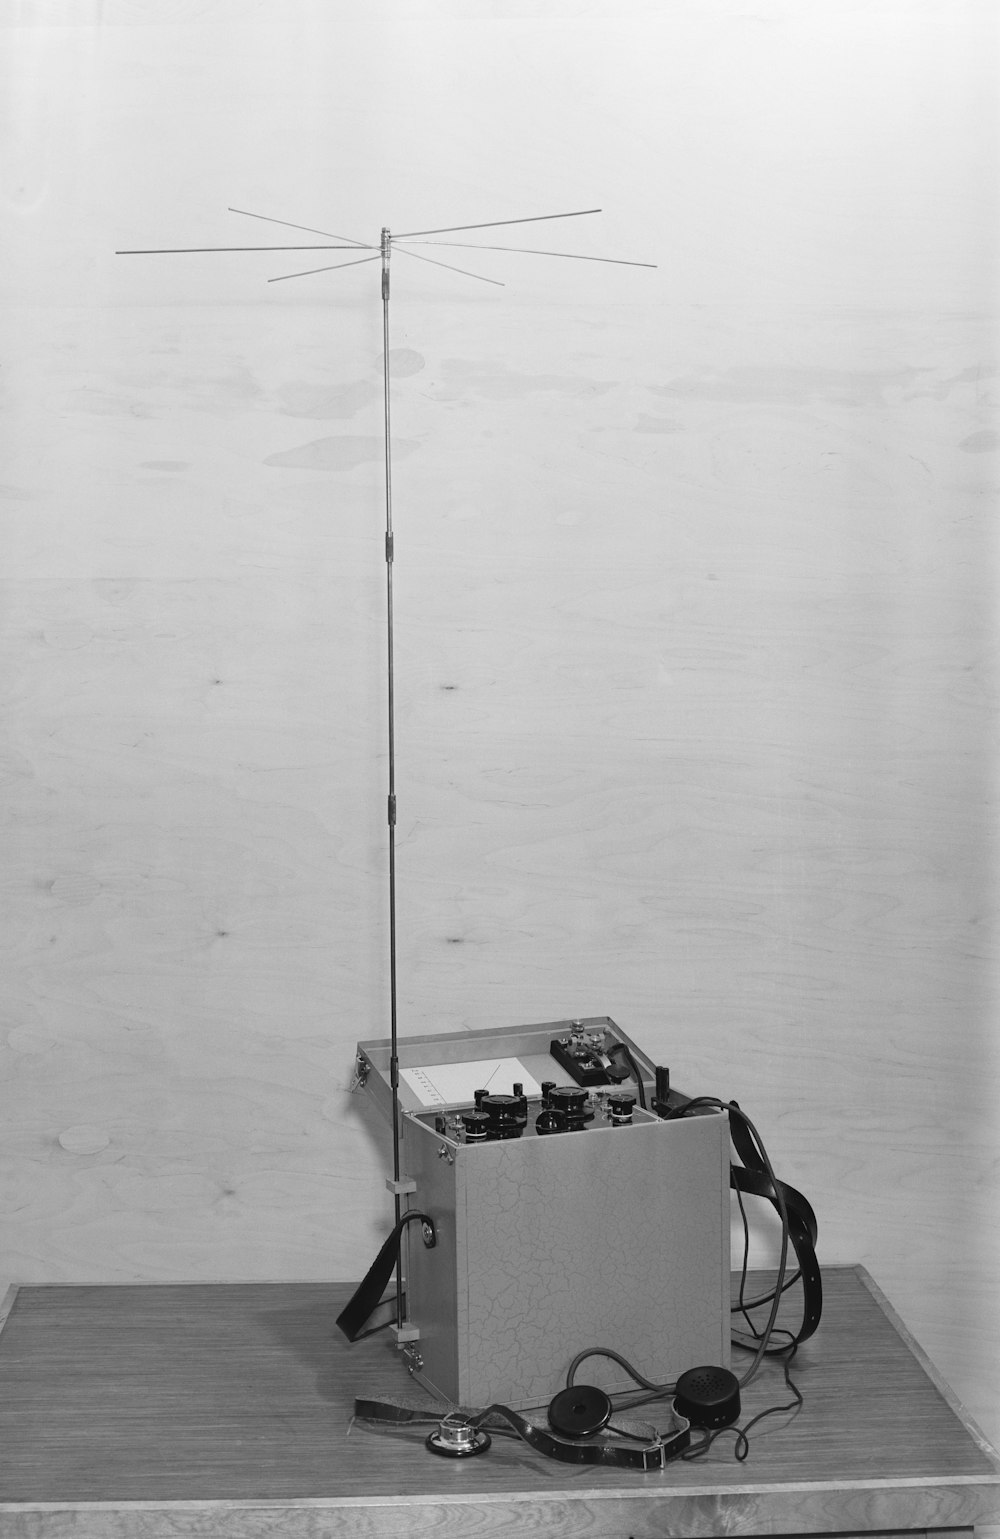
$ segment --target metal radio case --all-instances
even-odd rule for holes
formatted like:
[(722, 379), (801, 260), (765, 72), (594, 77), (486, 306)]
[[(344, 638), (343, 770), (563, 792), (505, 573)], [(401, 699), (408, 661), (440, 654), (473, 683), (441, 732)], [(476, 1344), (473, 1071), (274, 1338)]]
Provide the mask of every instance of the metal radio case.
[[(423, 1245), (419, 1225), (408, 1225), (404, 1253), (408, 1322), (417, 1341), (406, 1351), (421, 1378), (451, 1402), (466, 1406), (537, 1404), (560, 1390), (575, 1354), (594, 1346), (612, 1348), (655, 1383), (666, 1383), (700, 1362), (728, 1366), (730, 1350), (729, 1116), (715, 1110), (669, 1121), (636, 1107), (632, 1123), (621, 1126), (595, 1118), (582, 1130), (542, 1138), (533, 1133), (534, 1103), (524, 1136), (479, 1144), (466, 1144), (455, 1131), (440, 1132), (440, 1119), (469, 1106), (469, 1099), (429, 1106), (411, 1087), (425, 1066), (514, 1058), (530, 1080), (568, 1082), (549, 1052), (550, 1042), (581, 1024), (627, 1046), (652, 1095), (654, 1066), (607, 1016), (505, 1029), (399, 1039), (400, 1173), (413, 1183), (402, 1204), (429, 1213), (437, 1229), (434, 1248)], [(386, 1040), (358, 1043), (361, 1082), (391, 1120), (390, 1043)], [(611, 1390), (635, 1387), (611, 1359), (591, 1358), (578, 1379)], [(509, 1094), (509, 1083), (492, 1086)]]

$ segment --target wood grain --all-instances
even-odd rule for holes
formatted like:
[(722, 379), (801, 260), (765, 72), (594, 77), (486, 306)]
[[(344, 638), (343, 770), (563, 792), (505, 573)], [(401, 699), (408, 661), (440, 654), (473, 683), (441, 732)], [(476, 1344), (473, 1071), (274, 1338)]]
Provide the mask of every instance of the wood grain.
[[(736, 1463), (728, 1436), (698, 1462), (673, 1464), (662, 1475), (622, 1477), (611, 1470), (572, 1472), (500, 1437), (487, 1456), (461, 1465), (431, 1458), (413, 1432), (384, 1433), (351, 1422), (354, 1395), (409, 1397), (408, 1380), (385, 1337), (347, 1346), (332, 1324), (348, 1290), (322, 1285), (35, 1287), (20, 1290), (0, 1343), (4, 1395), (0, 1415), (5, 1460), (0, 1517), (11, 1539), (176, 1532), (233, 1535), (408, 1532), (544, 1534), (696, 1534), (960, 1528), (998, 1513), (1000, 1466), (953, 1409), (854, 1268), (829, 1272), (825, 1322), (797, 1358), (795, 1374), (807, 1402), (801, 1413), (753, 1436), (749, 1461)], [(788, 1397), (778, 1370), (766, 1367), (745, 1392), (744, 1417)], [(760, 1290), (768, 1274), (757, 1274), (750, 1288)]]

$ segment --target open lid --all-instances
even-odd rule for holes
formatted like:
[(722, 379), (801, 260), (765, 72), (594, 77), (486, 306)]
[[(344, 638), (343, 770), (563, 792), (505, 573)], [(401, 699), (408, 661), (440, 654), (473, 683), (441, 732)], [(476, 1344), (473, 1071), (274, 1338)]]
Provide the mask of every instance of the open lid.
[[(528, 1098), (537, 1097), (544, 1080), (565, 1084), (571, 1075), (552, 1053), (552, 1043), (585, 1039), (596, 1051), (621, 1045), (628, 1051), (648, 1088), (656, 1081), (652, 1063), (609, 1016), (595, 1016), (492, 1029), (398, 1038), (397, 1049), (399, 1068), (398, 1098), (402, 1113), (418, 1113), (432, 1108), (455, 1109), (473, 1105), (475, 1089), (482, 1088), (509, 1094), (517, 1081)], [(358, 1081), (391, 1125), (392, 1093), (390, 1078), (391, 1038), (359, 1042), (357, 1048)]]

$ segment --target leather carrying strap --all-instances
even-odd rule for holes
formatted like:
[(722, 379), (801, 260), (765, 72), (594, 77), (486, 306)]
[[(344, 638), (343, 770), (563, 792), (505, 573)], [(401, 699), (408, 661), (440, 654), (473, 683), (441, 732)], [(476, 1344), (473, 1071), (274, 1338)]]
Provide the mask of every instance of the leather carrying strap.
[(532, 1447), (549, 1457), (571, 1464), (604, 1465), (650, 1472), (661, 1469), (690, 1445), (690, 1425), (685, 1418), (676, 1417), (674, 1431), (660, 1435), (654, 1443), (637, 1447), (618, 1444), (608, 1441), (568, 1442), (526, 1420), (505, 1406), (495, 1405), (474, 1420), (477, 1424), (494, 1415), (505, 1421)]
[[(390, 1281), (398, 1261), (403, 1230), (410, 1222), (419, 1221), (430, 1225), (433, 1235), (433, 1221), (423, 1212), (412, 1210), (403, 1215), (381, 1248), (371, 1266), (350, 1300), (336, 1320), (336, 1325), (350, 1342), (358, 1340), (379, 1309), (384, 1292)], [(392, 1312), (390, 1319), (395, 1316), (396, 1308), (394, 1298), (391, 1302)], [(387, 1321), (379, 1320), (370, 1328), (377, 1329)]]
[(780, 1214), (780, 1207), (776, 1187), (780, 1189), (787, 1213), (789, 1240), (795, 1254), (803, 1286), (803, 1320), (794, 1340), (799, 1343), (809, 1338), (820, 1323), (823, 1301), (822, 1280), (815, 1249), (818, 1231), (815, 1213), (805, 1196), (789, 1184), (777, 1180), (773, 1183), (735, 1103), (731, 1103), (730, 1129), (733, 1144), (743, 1164), (731, 1164), (731, 1185), (734, 1190), (763, 1198), (771, 1203)]
[[(674, 1412), (674, 1430), (658, 1436), (655, 1442), (645, 1446), (631, 1447), (607, 1441), (572, 1442), (555, 1437), (552, 1433), (525, 1419), (508, 1407), (496, 1403), (480, 1413), (462, 1415), (469, 1428), (484, 1429), (492, 1421), (504, 1421), (526, 1442), (541, 1453), (566, 1463), (604, 1465), (649, 1471), (661, 1469), (690, 1446), (690, 1424)], [(440, 1423), (441, 1415), (389, 1402), (355, 1399), (355, 1416), (362, 1420), (389, 1425)]]

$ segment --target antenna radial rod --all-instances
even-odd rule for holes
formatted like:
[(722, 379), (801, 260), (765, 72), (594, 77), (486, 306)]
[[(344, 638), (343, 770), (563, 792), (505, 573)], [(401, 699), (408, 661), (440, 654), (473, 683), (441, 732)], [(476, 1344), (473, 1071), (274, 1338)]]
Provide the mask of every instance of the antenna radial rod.
[[(618, 265), (627, 265), (654, 268), (658, 264), (575, 253), (556, 252), (531, 248), (515, 248), (466, 242), (449, 242), (426, 240), (415, 243), (434, 246), (509, 252), (520, 254), (544, 255), (569, 259), (596, 261)], [(417, 255), (404, 246), (398, 248), (406, 251), (411, 255)]]
[(309, 233), (320, 234), (339, 241), (345, 241), (350, 245), (367, 247), (369, 243), (363, 243), (352, 238), (304, 226), (287, 221), (236, 208), (230, 206), (228, 211), (268, 222), (272, 222), (291, 228), (303, 230)]
[(145, 248), (126, 250), (116, 250), (115, 255), (170, 254), (191, 254), (280, 251), (333, 250), (359, 250), (357, 243), (345, 244), (270, 245), (266, 246), (219, 246), (192, 248)]
[[(386, 576), (388, 767), (388, 862), (389, 896), (390, 1076), (392, 1095), (394, 1201), (395, 1226), (398, 1230), (402, 1217), (402, 1201), (399, 1187), (401, 1179), (397, 994), (395, 832), (396, 821), (393, 591), (394, 540), (392, 518), (389, 315), (391, 235), (387, 228), (382, 228), (380, 249), (382, 266), (384, 435), (385, 447), (385, 542)], [(403, 1284), (400, 1246), (396, 1266), (396, 1319), (399, 1326), (404, 1324)]]
[(402, 240), (427, 235), (496, 227), (506, 225), (539, 222), (554, 219), (584, 216), (602, 212), (598, 209), (579, 210), (562, 213), (480, 223), (410, 232), (403, 232), (394, 238)]

